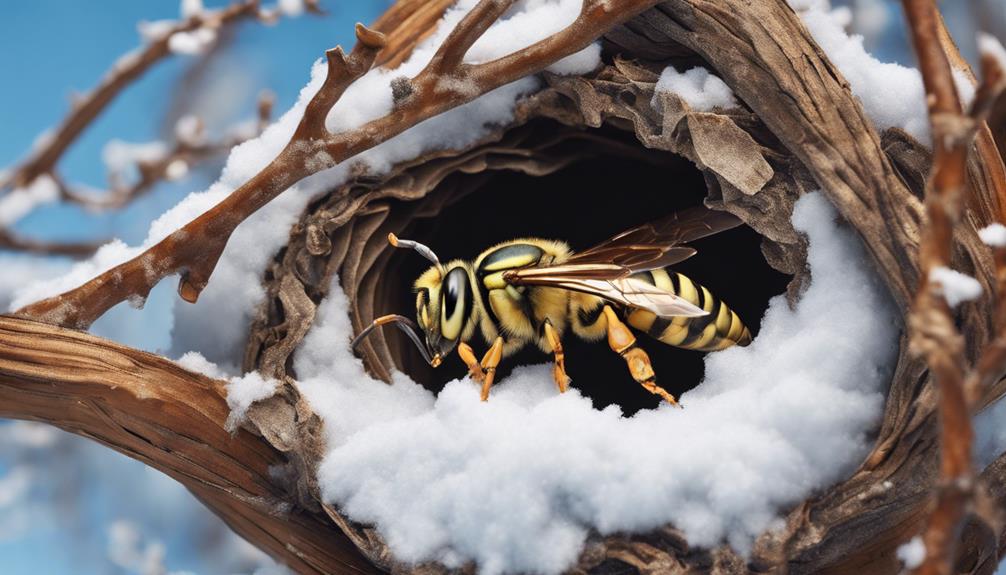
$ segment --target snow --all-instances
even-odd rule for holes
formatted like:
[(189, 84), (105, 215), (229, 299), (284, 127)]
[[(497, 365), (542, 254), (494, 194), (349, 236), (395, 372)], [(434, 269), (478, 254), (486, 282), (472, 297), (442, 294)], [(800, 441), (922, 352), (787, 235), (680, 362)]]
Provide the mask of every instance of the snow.
[(226, 373), (217, 365), (209, 361), (199, 352), (192, 351), (185, 354), (175, 361), (181, 366), (191, 371), (202, 374), (213, 379), (222, 379), (226, 377)]
[(994, 223), (979, 231), (980, 239), (987, 245), (991, 247), (1006, 247), (1006, 226), (1000, 223)]
[(276, 380), (263, 378), (258, 372), (250, 372), (241, 377), (232, 377), (227, 386), (227, 402), (231, 412), (226, 424), (227, 430), (234, 431), (244, 418), (248, 410), (254, 403), (270, 397), (275, 394), (278, 384)]
[(38, 206), (52, 203), (58, 200), (60, 196), (60, 191), (57, 183), (49, 176), (44, 174), (37, 177), (27, 188), (16, 188), (4, 195), (0, 196), (0, 228), (10, 227), (28, 214)]
[(305, 11), (304, 0), (279, 0), (277, 5), (280, 12), (286, 16), (291, 17), (299, 16)]
[(466, 379), (449, 383), (437, 398), (399, 373), (391, 386), (370, 379), (346, 348), (351, 333), (346, 300), (335, 282), (295, 360), (300, 389), (325, 421), (329, 450), (317, 475), (324, 496), (356, 521), (376, 525), (397, 558), (410, 563), (436, 559), (452, 566), (475, 560), (482, 573), (526, 572), (557, 573), (574, 563), (590, 528), (604, 533), (645, 531), (672, 521), (694, 545), (709, 547), (725, 540), (742, 552), (748, 551), (755, 536), (775, 523), (780, 509), (839, 479), (869, 450), (869, 431), (881, 413), (884, 384), (895, 354), (897, 320), (854, 234), (834, 223), (835, 212), (821, 194), (811, 194), (798, 202), (793, 223), (810, 237), (809, 259), (813, 280), (793, 310), (781, 295), (772, 301), (754, 344), (707, 356), (706, 381), (683, 397), (684, 411), (664, 407), (625, 418), (615, 406), (599, 411), (575, 390), (557, 394), (547, 365), (522, 367), (497, 385), (489, 402), (479, 402), (478, 386)]
[(182, 18), (188, 18), (201, 15), (205, 10), (202, 0), (181, 0), (180, 5), (180, 14)]
[(178, 141), (191, 145), (199, 145), (204, 139), (204, 128), (202, 120), (195, 115), (187, 114), (180, 117), (175, 124), (175, 135)]
[(189, 166), (187, 162), (181, 159), (175, 159), (166, 166), (165, 173), (165, 177), (170, 181), (179, 180), (188, 174), (189, 170)]
[(982, 55), (987, 55), (992, 57), (997, 61), (1000, 68), (1006, 72), (1006, 49), (996, 37), (987, 33), (980, 32), (977, 39), (979, 51)]
[(149, 43), (159, 40), (171, 31), (177, 25), (177, 21), (164, 19), (166, 20), (148, 21), (140, 21), (137, 25), (137, 30), (140, 36), (144, 41)]
[(926, 548), (921, 536), (915, 536), (908, 542), (898, 547), (896, 551), (897, 558), (903, 563), (905, 569), (911, 570), (920, 566), (925, 558)]
[(217, 37), (216, 30), (205, 27), (201, 27), (188, 32), (177, 32), (171, 35), (168, 42), (168, 46), (172, 53), (182, 55), (198, 55), (204, 53), (209, 46), (213, 44)]
[(134, 143), (113, 139), (106, 144), (102, 151), (102, 159), (108, 171), (115, 173), (125, 173), (142, 163), (155, 163), (161, 161), (168, 153), (168, 147), (164, 142), (158, 141), (139, 143)]
[(546, 68), (546, 71), (560, 75), (582, 75), (593, 71), (601, 65), (601, 46), (599, 42), (594, 42), (584, 49), (558, 61)]
[(978, 281), (972, 277), (951, 269), (939, 265), (929, 272), (929, 281), (939, 285), (948, 304), (952, 309), (964, 302), (971, 301), (981, 296), (982, 288)]
[[(848, 34), (845, 29), (849, 19), (848, 10), (830, 10), (829, 0), (789, 0), (789, 4), (796, 10), (816, 41), (848, 82), (852, 92), (861, 102), (866, 113), (881, 130), (894, 127), (901, 128), (918, 140), (927, 145), (931, 143), (923, 85), (921, 75), (917, 69), (880, 61), (865, 50), (862, 36)], [(970, 83), (959, 73), (954, 73), (959, 88), (970, 87)]]
[[(674, 67), (668, 66), (662, 72), (655, 88), (656, 93), (665, 92), (671, 92), (677, 94), (693, 109), (699, 111), (710, 111), (716, 108), (731, 108), (737, 106), (737, 102), (732, 91), (721, 79), (702, 67), (694, 67), (683, 73), (678, 72)], [(654, 96), (654, 107), (656, 104), (656, 96)]]

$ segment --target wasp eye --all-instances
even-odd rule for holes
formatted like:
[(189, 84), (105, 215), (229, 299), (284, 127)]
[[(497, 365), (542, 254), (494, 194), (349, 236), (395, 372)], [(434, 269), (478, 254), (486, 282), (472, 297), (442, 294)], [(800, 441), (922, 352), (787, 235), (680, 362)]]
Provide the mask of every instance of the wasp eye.
[(441, 335), (448, 340), (458, 340), (472, 306), (472, 298), (471, 289), (467, 272), (463, 268), (457, 267), (446, 274), (442, 287), (441, 324)]

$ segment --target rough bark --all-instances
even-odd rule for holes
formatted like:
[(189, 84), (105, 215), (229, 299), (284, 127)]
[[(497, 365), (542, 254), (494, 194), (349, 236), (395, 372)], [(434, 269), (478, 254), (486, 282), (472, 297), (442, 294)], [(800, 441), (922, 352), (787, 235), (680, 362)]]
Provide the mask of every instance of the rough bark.
[(231, 434), (225, 429), (229, 414), (223, 382), (190, 372), (163, 358), (86, 334), (19, 318), (0, 316), (0, 417), (41, 421), (93, 440), (158, 469), (182, 483), (238, 533), (300, 573), (376, 573), (340, 530), (325, 517), (316, 502), (311, 510), (297, 496), (295, 483), (284, 479), (281, 470), (289, 466), (291, 459), (267, 440), (244, 429)]

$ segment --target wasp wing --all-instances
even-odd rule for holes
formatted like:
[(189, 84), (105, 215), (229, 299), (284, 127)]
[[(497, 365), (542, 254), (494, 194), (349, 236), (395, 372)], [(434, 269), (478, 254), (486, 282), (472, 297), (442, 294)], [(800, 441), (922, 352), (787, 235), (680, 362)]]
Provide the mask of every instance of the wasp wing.
[(666, 267), (687, 259), (696, 253), (694, 249), (681, 247), (681, 245), (736, 227), (741, 224), (740, 220), (731, 214), (699, 207), (693, 207), (670, 215), (662, 219), (623, 232), (585, 251), (573, 255), (564, 265), (601, 264), (620, 266), (628, 270), (626, 274)]
[(526, 281), (518, 269), (505, 273), (504, 278), (515, 285), (526, 284), (553, 287), (590, 294), (624, 306), (648, 310), (660, 317), (694, 317), (703, 316), (709, 313), (693, 304), (687, 300), (644, 281), (633, 277), (618, 277), (609, 279), (578, 278), (566, 276), (537, 276)]
[(588, 250), (574, 255), (560, 265), (537, 268), (533, 267), (510, 270), (504, 274), (504, 280), (513, 285), (535, 285), (556, 287), (590, 294), (626, 306), (648, 310), (661, 317), (698, 317), (709, 313), (684, 299), (644, 281), (630, 276), (635, 273), (669, 266), (684, 260), (697, 253), (695, 249), (679, 245), (739, 226), (741, 221), (730, 214), (701, 208), (692, 208), (673, 214), (666, 218), (623, 232)]

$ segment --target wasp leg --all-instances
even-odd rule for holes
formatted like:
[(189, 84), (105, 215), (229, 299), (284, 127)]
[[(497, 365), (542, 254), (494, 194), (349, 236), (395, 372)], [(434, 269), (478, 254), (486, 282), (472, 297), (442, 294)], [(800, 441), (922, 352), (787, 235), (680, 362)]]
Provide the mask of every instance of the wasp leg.
[(554, 359), (554, 363), (553, 376), (560, 393), (565, 393), (567, 389), (570, 379), (565, 371), (564, 360), (564, 352), (559, 337), (550, 321), (547, 318), (544, 323), (544, 331), (547, 339), (553, 351)]
[(483, 358), (481, 363), (481, 367), (485, 372), (485, 377), (482, 383), (481, 398), (482, 401), (487, 401), (490, 389), (493, 384), (495, 375), (496, 369), (502, 358), (503, 338), (499, 335)]
[(469, 370), (469, 374), (474, 381), (481, 382), (485, 379), (485, 374), (481, 366), (476, 358), (472, 349), (467, 343), (461, 342), (458, 346), (458, 354), (467, 366)]
[(608, 342), (611, 349), (623, 357), (633, 378), (652, 394), (658, 395), (675, 407), (681, 407), (674, 396), (656, 384), (656, 377), (649, 358), (645, 351), (637, 346), (636, 338), (629, 329), (617, 316), (610, 306), (605, 305), (603, 309), (607, 322), (607, 330)]

